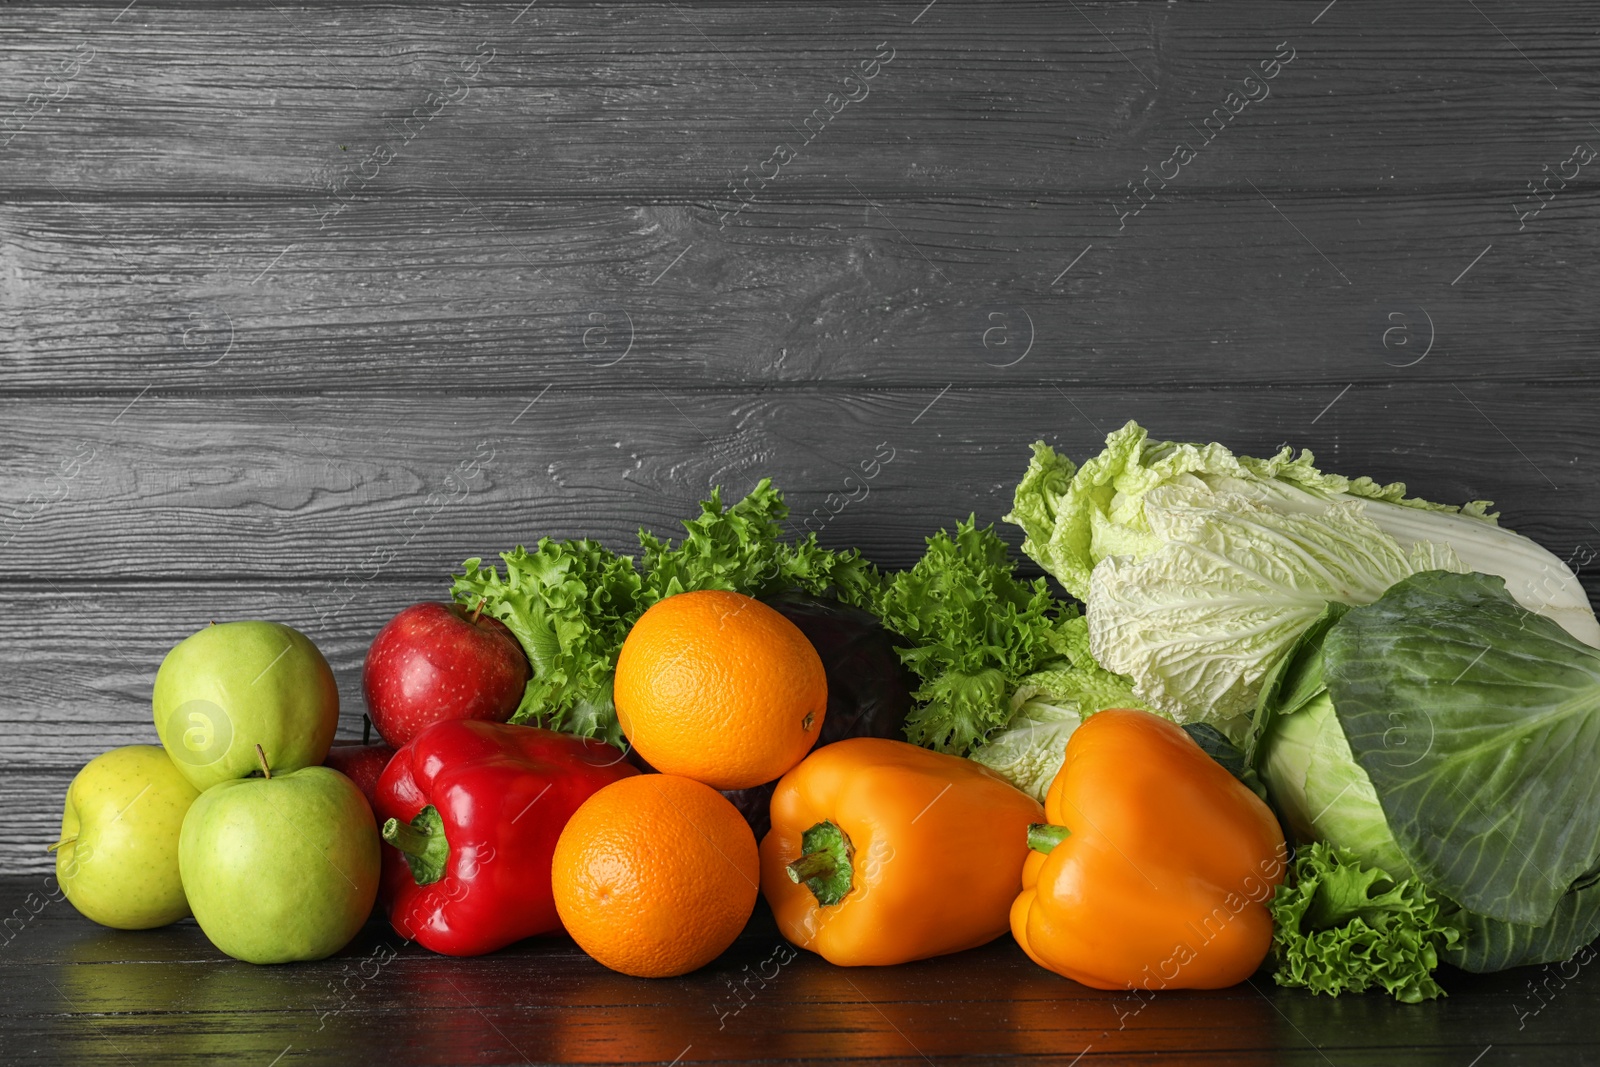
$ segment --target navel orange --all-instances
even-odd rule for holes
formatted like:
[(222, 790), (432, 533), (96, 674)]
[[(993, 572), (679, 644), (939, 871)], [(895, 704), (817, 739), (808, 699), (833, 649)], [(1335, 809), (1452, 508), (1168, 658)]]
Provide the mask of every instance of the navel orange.
[(615, 674), (614, 700), (623, 731), (642, 757), (663, 773), (683, 775), (720, 789), (742, 789), (775, 780), (805, 757), (820, 733), (827, 702), (826, 677), (819, 655), (799, 629), (776, 610), (746, 595), (722, 591), (693, 591), (664, 598), (645, 612), (629, 632), (620, 651)]
[(584, 951), (612, 970), (639, 977), (669, 977), (683, 974), (708, 964), (730, 946), (752, 914), (758, 890), (759, 860), (753, 832), (734, 806), (711, 787), (679, 775), (649, 774), (619, 780), (591, 795), (566, 824), (555, 848), (552, 867), (552, 888), (557, 911), (566, 930)]

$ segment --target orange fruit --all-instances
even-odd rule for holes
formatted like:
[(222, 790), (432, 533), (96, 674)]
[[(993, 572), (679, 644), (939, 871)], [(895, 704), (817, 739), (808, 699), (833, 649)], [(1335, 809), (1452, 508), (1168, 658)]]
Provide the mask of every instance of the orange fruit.
[(779, 778), (803, 758), (819, 736), (828, 700), (826, 678), (819, 655), (800, 630), (779, 612), (743, 594), (707, 590), (677, 594), (657, 602), (635, 622), (619, 653), (615, 674), (614, 701), (623, 731), (642, 757), (663, 773), (687, 776), (719, 789), (744, 789)]
[(591, 795), (566, 824), (557, 843), (552, 862), (552, 887), (557, 912), (566, 930), (583, 950), (610, 969), (638, 977), (672, 977), (692, 971), (712, 961), (732, 944), (752, 914), (759, 886), (759, 857), (753, 832), (733, 804), (709, 786), (685, 777), (649, 773), (620, 780)]

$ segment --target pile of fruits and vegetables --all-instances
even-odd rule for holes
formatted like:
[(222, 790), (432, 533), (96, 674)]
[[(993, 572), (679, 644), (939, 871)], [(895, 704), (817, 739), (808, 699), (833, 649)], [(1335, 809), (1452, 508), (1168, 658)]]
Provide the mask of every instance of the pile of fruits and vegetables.
[(1480, 972), (1568, 959), (1600, 935), (1600, 626), (1575, 575), (1553, 554), (1499, 524), (1485, 501), (1450, 507), (1406, 495), (1406, 487), (1320, 472), (1307, 452), (1252, 459), (1222, 447), (1155, 441), (1131, 422), (1081, 466), (1037, 443), (1006, 520), (1022, 528), (1022, 551), (1056, 581), (1023, 579), (1001, 537), (970, 519), (933, 535), (913, 568), (885, 573), (858, 554), (783, 536), (784, 501), (767, 481), (730, 506), (714, 491), (676, 542), (641, 531), (637, 557), (586, 540), (550, 541), (465, 563), (446, 602), (409, 606), (374, 636), (362, 675), (367, 714), (383, 744), (333, 745), (339, 698), (328, 663), (305, 635), (272, 621), (216, 622), (179, 642), (158, 669), (151, 702), (161, 746), (127, 746), (91, 760), (69, 787), (56, 867), (67, 896), (90, 920), (132, 930), (191, 915), (222, 952), (258, 964), (322, 958), (340, 950), (379, 908), (400, 935), (436, 952), (467, 957), (561, 930), (603, 965), (632, 976), (671, 977), (706, 965), (732, 944), (763, 895), (786, 939), (840, 966), (889, 965), (972, 948), (1009, 933), (1040, 967), (1103, 989), (1220, 988), (1269, 967), (1279, 984), (1330, 994), (1378, 989), (1409, 1003), (1440, 995), (1439, 964)]

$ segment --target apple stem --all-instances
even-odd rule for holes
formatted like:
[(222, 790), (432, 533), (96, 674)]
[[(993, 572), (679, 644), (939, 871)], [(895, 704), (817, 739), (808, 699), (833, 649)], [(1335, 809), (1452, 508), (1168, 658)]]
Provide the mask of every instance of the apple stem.
[(59, 841), (47, 847), (47, 851), (52, 853), (67, 845), (73, 844), (78, 839), (74, 836)]
[(486, 599), (481, 597), (474, 609), (470, 620), (473, 624), (477, 622), (486, 603)]
[(261, 745), (259, 743), (254, 746), (258, 761), (263, 773), (263, 777), (270, 780), (272, 776), (268, 763), (267, 758)]

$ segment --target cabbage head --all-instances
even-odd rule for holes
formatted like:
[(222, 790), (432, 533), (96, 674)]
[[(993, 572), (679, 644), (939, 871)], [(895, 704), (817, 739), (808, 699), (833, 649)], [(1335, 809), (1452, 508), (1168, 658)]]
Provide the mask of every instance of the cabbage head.
[(1500, 577), (1432, 571), (1406, 577), (1373, 603), (1357, 607), (1332, 603), (1264, 681), (1248, 754), (1298, 844), (1326, 842), (1395, 882), (1415, 880), (1465, 934), (1442, 952), (1444, 960), (1478, 972), (1565, 960), (1600, 935), (1600, 651), (1516, 602)]

